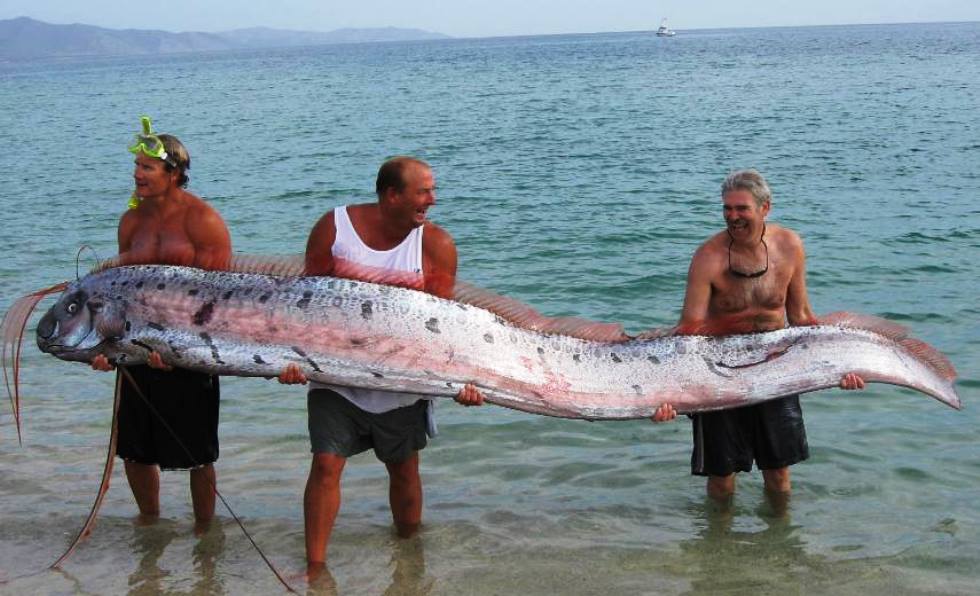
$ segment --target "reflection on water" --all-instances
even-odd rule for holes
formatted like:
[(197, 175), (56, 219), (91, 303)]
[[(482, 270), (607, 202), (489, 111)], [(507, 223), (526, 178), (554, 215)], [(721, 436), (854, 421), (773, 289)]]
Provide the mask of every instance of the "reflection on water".
[(392, 563), (394, 567), (392, 573), (392, 583), (384, 592), (384, 596), (407, 596), (426, 595), (431, 593), (435, 584), (435, 578), (426, 574), (424, 550), (424, 543), (418, 535), (410, 539), (396, 541), (392, 553)]
[(788, 494), (766, 493), (766, 499), (752, 512), (738, 504), (753, 497), (738, 495), (725, 501), (718, 501), (706, 497), (697, 537), (682, 543), (680, 547), (686, 561), (701, 570), (691, 574), (690, 593), (764, 593), (771, 589), (783, 589), (787, 586), (799, 584), (796, 572), (810, 569), (818, 558), (806, 553), (800, 527), (792, 523)]

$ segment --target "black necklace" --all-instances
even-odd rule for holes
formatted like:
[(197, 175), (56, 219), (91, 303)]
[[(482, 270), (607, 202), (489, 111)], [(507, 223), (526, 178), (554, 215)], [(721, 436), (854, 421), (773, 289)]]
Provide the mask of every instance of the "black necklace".
[(765, 249), (766, 255), (766, 263), (765, 268), (757, 272), (747, 273), (739, 271), (733, 268), (731, 262), (731, 249), (734, 242), (734, 238), (731, 234), (731, 230), (727, 230), (730, 238), (730, 242), (728, 248), (728, 268), (730, 273), (736, 277), (745, 278), (758, 278), (765, 274), (769, 268), (769, 258), (768, 247), (764, 239), (766, 230), (765, 223), (763, 223), (763, 231), (760, 240), (761, 243)]

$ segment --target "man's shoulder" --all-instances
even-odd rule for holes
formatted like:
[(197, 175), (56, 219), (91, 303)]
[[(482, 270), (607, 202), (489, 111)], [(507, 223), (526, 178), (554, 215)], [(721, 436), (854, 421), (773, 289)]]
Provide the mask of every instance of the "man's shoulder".
[(430, 241), (440, 243), (453, 242), (453, 238), (449, 233), (436, 223), (427, 220), (423, 225), (423, 242), (428, 242)]
[(804, 243), (798, 233), (791, 229), (777, 224), (768, 224), (767, 229), (767, 234), (781, 246), (788, 249), (801, 249)]

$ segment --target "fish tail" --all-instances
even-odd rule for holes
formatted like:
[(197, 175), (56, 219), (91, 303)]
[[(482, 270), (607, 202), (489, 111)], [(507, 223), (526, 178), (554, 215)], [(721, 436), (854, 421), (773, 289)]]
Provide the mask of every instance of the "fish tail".
[(957, 378), (957, 373), (953, 365), (946, 356), (930, 345), (920, 340), (912, 338), (904, 338), (899, 342), (902, 347), (940, 377), (949, 382), (953, 382)]
[(900, 345), (911, 355), (945, 381), (951, 382), (955, 380), (957, 375), (956, 370), (948, 358), (933, 347), (923, 341), (910, 337), (908, 329), (901, 325), (876, 316), (844, 312), (835, 312), (820, 318), (820, 324), (835, 325), (848, 328), (855, 328), (870, 331), (876, 333), (894, 341)]

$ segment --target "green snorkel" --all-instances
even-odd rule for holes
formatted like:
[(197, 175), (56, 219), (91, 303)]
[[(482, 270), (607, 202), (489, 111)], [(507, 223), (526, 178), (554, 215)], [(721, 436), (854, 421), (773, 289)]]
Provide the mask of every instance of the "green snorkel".
[[(128, 147), (129, 152), (136, 154), (141, 153), (149, 157), (159, 159), (164, 161), (170, 165), (175, 167), (175, 163), (170, 159), (163, 142), (159, 137), (152, 132), (152, 125), (150, 117), (145, 115), (140, 117), (142, 129), (142, 134), (136, 134), (134, 144)], [(136, 209), (139, 205), (141, 200), (134, 189), (127, 206), (131, 209)]]

